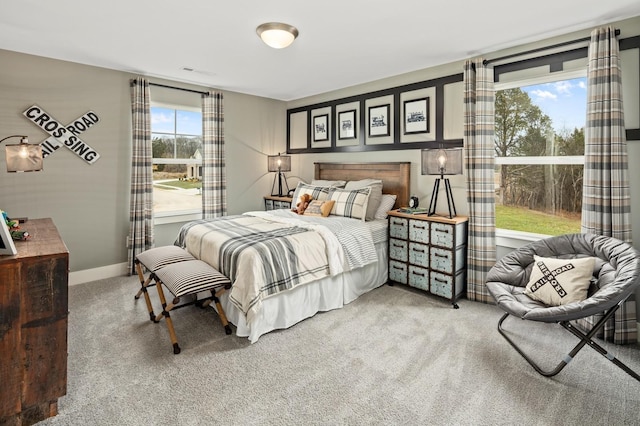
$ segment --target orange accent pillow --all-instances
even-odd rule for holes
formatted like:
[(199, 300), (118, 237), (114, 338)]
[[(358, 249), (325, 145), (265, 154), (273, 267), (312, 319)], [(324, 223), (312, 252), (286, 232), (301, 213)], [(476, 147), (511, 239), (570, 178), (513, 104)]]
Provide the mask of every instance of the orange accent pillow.
[(327, 217), (331, 212), (332, 209), (335, 202), (334, 200), (330, 200), (322, 201), (318, 200), (314, 200), (309, 203), (307, 208), (304, 213), (304, 215), (317, 216)]

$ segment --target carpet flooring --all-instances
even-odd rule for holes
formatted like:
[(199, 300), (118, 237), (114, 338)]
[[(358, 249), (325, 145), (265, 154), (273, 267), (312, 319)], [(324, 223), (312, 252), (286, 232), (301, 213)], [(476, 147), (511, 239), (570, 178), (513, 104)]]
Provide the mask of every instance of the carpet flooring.
[[(67, 395), (59, 399), (59, 414), (38, 425), (457, 425), (640, 425), (640, 383), (586, 346), (561, 373), (550, 379), (537, 374), (495, 330), (501, 313), (496, 306), (461, 300), (457, 310), (445, 301), (404, 286), (381, 286), (339, 310), (321, 313), (290, 328), (263, 335), (255, 344), (234, 335), (226, 335), (214, 310), (186, 307), (171, 314), (183, 353), (174, 356), (165, 323), (151, 324), (143, 300), (133, 301), (139, 285), (136, 277), (118, 277), (70, 287), (68, 382)], [(515, 339), (545, 367), (553, 367), (578, 340), (558, 325), (543, 325), (509, 318), (504, 324)], [(604, 345), (634, 370), (640, 373), (640, 346)]]

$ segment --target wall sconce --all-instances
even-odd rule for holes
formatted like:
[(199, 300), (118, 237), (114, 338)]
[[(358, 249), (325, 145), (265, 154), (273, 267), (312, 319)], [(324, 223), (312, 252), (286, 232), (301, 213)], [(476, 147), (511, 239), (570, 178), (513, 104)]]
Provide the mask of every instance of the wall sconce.
[(298, 30), (294, 27), (288, 24), (275, 22), (260, 24), (256, 29), (256, 32), (263, 42), (272, 48), (279, 49), (288, 47), (295, 39), (299, 34)]
[[(272, 187), (272, 196), (284, 196), (282, 189), (283, 176), (284, 176), (283, 172), (291, 171), (291, 156), (285, 155), (280, 155), (280, 152), (278, 155), (268, 156), (268, 172), (277, 172), (277, 176), (274, 176), (274, 181)], [(276, 185), (276, 178), (278, 182), (278, 194), (274, 193), (275, 183)], [(285, 176), (284, 182), (287, 188), (287, 194), (289, 189)]]
[(29, 144), (27, 136), (19, 135), (14, 135), (3, 138), (0, 143), (8, 139), (16, 137), (21, 139), (20, 144), (7, 144), (5, 148), (7, 172), (17, 172), (40, 171), (43, 169), (43, 158), (41, 146), (37, 144)]
[(453, 218), (457, 214), (450, 184), (449, 179), (444, 177), (446, 175), (457, 175), (462, 174), (462, 148), (442, 148), (438, 149), (424, 149), (421, 153), (421, 175), (439, 175), (435, 182), (428, 211), (428, 215), (430, 216), (435, 214), (439, 190), (440, 181), (444, 181), (449, 213), (449, 218)]

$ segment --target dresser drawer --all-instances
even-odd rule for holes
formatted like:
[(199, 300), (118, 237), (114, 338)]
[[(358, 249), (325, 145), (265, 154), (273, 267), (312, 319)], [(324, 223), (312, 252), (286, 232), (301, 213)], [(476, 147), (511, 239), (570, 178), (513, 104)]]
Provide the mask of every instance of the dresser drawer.
[(453, 273), (453, 252), (449, 250), (433, 247), (432, 246), (430, 254), (430, 267), (435, 270), (446, 273), (451, 274)]
[(418, 267), (413, 265), (409, 265), (408, 274), (408, 285), (414, 287), (427, 291), (429, 291), (429, 273), (428, 269)]
[(453, 277), (449, 275), (445, 275), (437, 272), (432, 272), (430, 278), (430, 292), (436, 295), (450, 299), (452, 298), (453, 292)]
[(274, 201), (274, 208), (277, 209), (288, 209), (292, 206), (291, 205), (289, 202), (283, 201)]
[(389, 257), (396, 260), (406, 262), (408, 259), (407, 244), (408, 244), (406, 240), (399, 240), (392, 237), (389, 242)]
[(411, 264), (427, 268), (429, 267), (429, 248), (427, 245), (413, 242), (408, 242), (409, 249), (408, 253), (409, 261)]
[(389, 216), (389, 233), (390, 237), (402, 239), (406, 240), (408, 237), (408, 220), (404, 218), (394, 217)]
[(273, 210), (274, 208), (274, 201), (272, 200), (265, 200), (265, 210)]
[(409, 222), (409, 239), (412, 241), (428, 244), (429, 242), (429, 222), (421, 220), (414, 220), (412, 218)]
[(454, 248), (454, 225), (434, 222), (431, 225), (431, 241), (432, 245), (440, 246), (447, 248)]
[(407, 264), (391, 260), (390, 259), (389, 264), (389, 279), (401, 283), (406, 284), (408, 283), (407, 274)]

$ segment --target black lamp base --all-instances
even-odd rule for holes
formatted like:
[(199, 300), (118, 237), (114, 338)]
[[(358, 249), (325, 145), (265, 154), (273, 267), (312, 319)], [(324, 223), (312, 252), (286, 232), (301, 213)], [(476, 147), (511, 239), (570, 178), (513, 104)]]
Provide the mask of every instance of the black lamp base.
[(450, 183), (448, 178), (441, 177), (436, 179), (431, 197), (430, 203), (427, 215), (430, 216), (435, 215), (439, 191), (440, 181), (443, 180), (445, 185), (445, 192), (447, 197), (447, 201), (449, 214), (449, 218), (452, 218), (457, 215), (454, 202)]
[[(274, 176), (274, 181), (272, 187), (271, 196), (277, 196), (282, 197), (289, 193), (289, 189), (288, 184), (286, 178), (287, 177), (283, 178), (284, 174), (281, 172), (277, 172), (277, 176)], [(278, 193), (274, 193), (275, 186), (276, 184), (276, 180), (278, 183)], [(283, 181), (284, 180), (284, 185), (285, 185), (287, 189), (286, 193), (283, 194)]]

